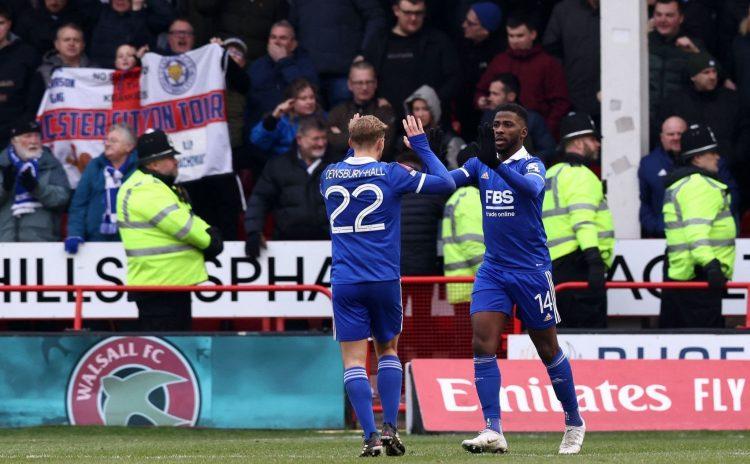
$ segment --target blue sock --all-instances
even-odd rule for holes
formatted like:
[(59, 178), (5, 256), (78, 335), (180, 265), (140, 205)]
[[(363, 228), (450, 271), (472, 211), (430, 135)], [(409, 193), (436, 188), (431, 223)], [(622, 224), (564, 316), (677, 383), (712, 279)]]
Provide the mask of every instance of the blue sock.
[(497, 432), (501, 432), (499, 395), (501, 382), (501, 377), (497, 362), (495, 355), (475, 355), (474, 360), (475, 382), (477, 392), (482, 408), (484, 418), (486, 422), (486, 427)]
[(365, 368), (360, 366), (346, 369), (344, 373), (344, 384), (347, 395), (355, 411), (357, 417), (363, 429), (365, 438), (369, 438), (372, 433), (377, 432), (372, 406), (372, 392), (367, 374)]
[(562, 405), (565, 415), (565, 424), (572, 426), (582, 426), (583, 422), (580, 416), (571, 367), (567, 358), (561, 349), (551, 363), (546, 365), (551, 382), (557, 398)]
[(398, 411), (401, 397), (402, 377), (402, 367), (398, 356), (392, 355), (385, 355), (379, 358), (377, 384), (383, 410), (383, 422), (388, 423), (397, 428)]

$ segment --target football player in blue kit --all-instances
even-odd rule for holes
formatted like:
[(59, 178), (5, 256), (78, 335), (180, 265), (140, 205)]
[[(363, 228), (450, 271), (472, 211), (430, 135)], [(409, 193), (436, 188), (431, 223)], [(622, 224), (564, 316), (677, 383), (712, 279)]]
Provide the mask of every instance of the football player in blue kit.
[(542, 221), (542, 206), (545, 190), (545, 169), (541, 160), (529, 154), (522, 144), (527, 135), (527, 112), (518, 104), (504, 104), (499, 107), (492, 124), (480, 126), (478, 136), (478, 157), (469, 159), (462, 168), (450, 172), (458, 187), (473, 183), (479, 187), (483, 204), (483, 225), (486, 249), (484, 260), (476, 275), (470, 307), (474, 360), (475, 384), (486, 424), (484, 430), (474, 439), (462, 441), (463, 448), (473, 453), (508, 451), (508, 446), (501, 429), (499, 396), (501, 381), (496, 355), (502, 332), (515, 304), (517, 312), (548, 371), (555, 393), (565, 412), (565, 432), (559, 450), (560, 454), (576, 454), (581, 450), (586, 426), (579, 414), (571, 367), (557, 340), (556, 325), (560, 320), (556, 307), (550, 257), (546, 244), (546, 236)]
[[(346, 393), (364, 430), (364, 443), (361, 456), (378, 456), (385, 447), (386, 455), (402, 456), (406, 450), (397, 431), (397, 417), (401, 394), (402, 368), (397, 352), (397, 345), (402, 326), (402, 308), (400, 278), (400, 214), (401, 196), (408, 193), (445, 194), (455, 191), (455, 184), (450, 174), (431, 150), (421, 122), (410, 115), (403, 122), (407, 136), (405, 141), (420, 157), (429, 175), (400, 164), (380, 162), (385, 142), (386, 125), (376, 117), (355, 115), (349, 125), (351, 156), (326, 168), (321, 174), (321, 189), (330, 223), (332, 243), (332, 266), (331, 277), (333, 301), (334, 334), (341, 347), (344, 369), (344, 384)], [(367, 342), (369, 337), (373, 338), (378, 361), (377, 383), (383, 409), (383, 434), (378, 434), (372, 409), (372, 393), (366, 369)]]

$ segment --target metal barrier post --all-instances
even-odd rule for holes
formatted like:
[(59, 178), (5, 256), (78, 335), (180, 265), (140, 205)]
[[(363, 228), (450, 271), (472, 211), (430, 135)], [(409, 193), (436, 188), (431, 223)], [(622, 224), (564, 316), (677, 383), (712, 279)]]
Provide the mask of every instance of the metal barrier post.
[(83, 317), (82, 313), (83, 307), (83, 290), (80, 288), (76, 288), (75, 293), (75, 307), (74, 324), (73, 331), (82, 331), (82, 321)]

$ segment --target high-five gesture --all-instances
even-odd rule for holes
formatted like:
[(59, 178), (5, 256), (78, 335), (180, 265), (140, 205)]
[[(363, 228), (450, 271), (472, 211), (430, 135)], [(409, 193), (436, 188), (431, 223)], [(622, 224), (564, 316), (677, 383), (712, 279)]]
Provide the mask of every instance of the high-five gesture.
[(421, 122), (422, 121), (412, 115), (407, 115), (405, 119), (402, 120), (403, 126), (407, 137), (410, 137), (425, 133)]
[(425, 134), (421, 121), (417, 118), (412, 115), (408, 115), (402, 122), (406, 135), (403, 139), (406, 147), (413, 149), (408, 139), (409, 138), (421, 134)]

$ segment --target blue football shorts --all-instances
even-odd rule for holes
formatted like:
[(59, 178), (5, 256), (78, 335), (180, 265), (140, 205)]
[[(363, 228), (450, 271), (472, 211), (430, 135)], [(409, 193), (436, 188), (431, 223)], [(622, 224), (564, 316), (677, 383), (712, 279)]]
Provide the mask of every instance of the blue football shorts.
[(517, 307), (517, 316), (528, 328), (540, 330), (554, 326), (561, 321), (556, 305), (554, 285), (550, 271), (528, 272), (517, 272), (494, 269), (483, 264), (477, 272), (471, 298), (470, 314), (485, 311), (502, 312), (512, 317), (512, 308), (515, 303)]
[(400, 279), (391, 281), (358, 283), (354, 284), (332, 284), (333, 306), (334, 338), (338, 341), (354, 341), (366, 339), (372, 336), (377, 342), (386, 343), (402, 332), (403, 314)]

